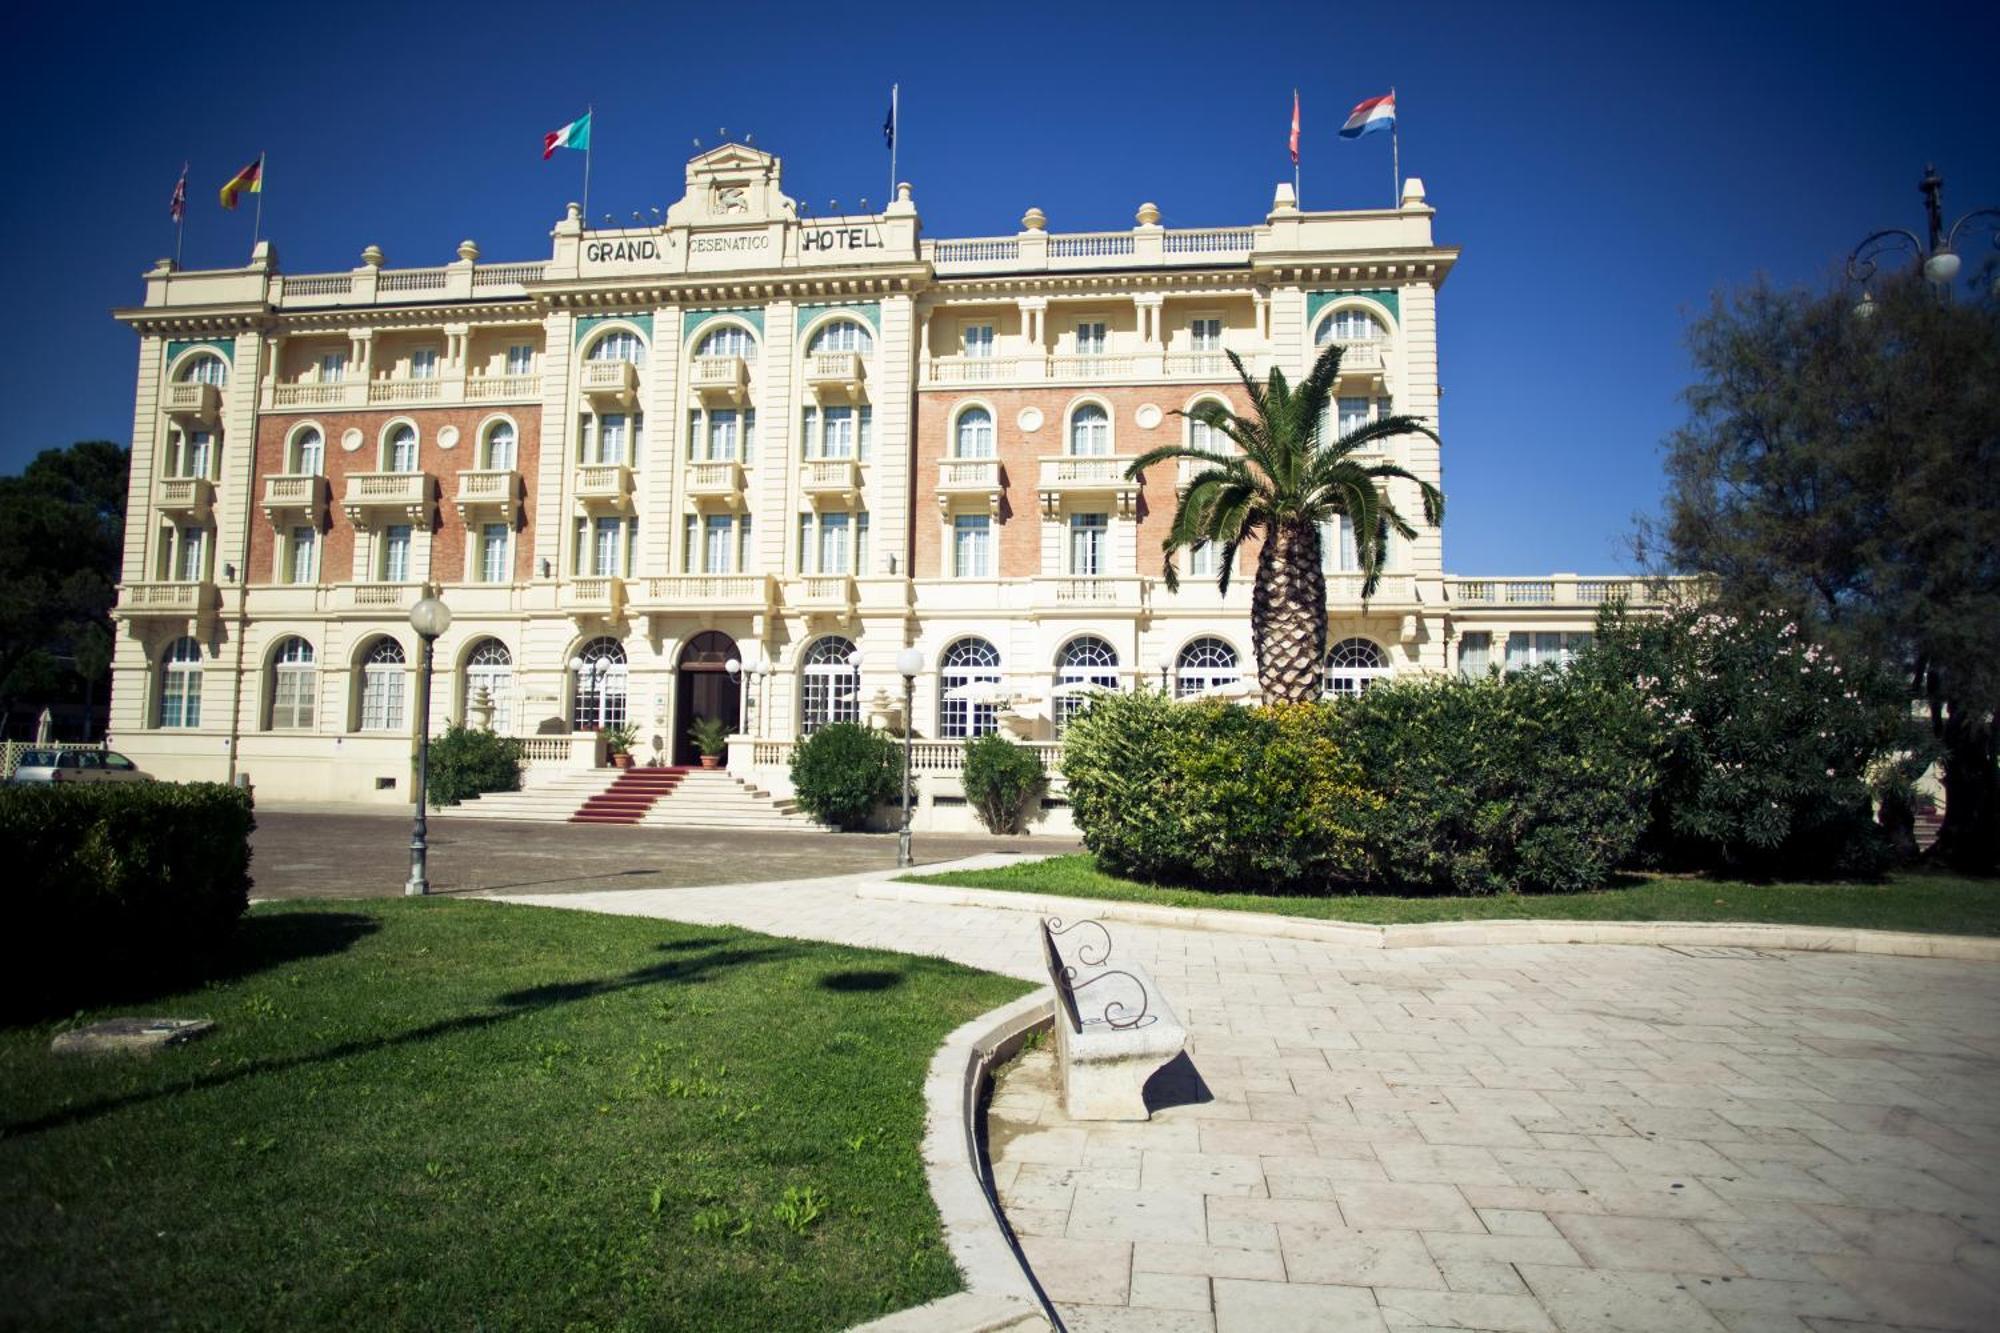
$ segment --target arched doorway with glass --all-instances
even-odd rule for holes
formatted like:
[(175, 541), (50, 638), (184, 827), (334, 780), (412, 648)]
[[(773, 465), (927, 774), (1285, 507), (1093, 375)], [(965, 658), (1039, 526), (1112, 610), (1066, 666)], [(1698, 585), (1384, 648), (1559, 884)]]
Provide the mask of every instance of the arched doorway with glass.
[(576, 731), (596, 731), (625, 724), (627, 718), (628, 664), (624, 646), (614, 638), (601, 637), (588, 642), (571, 661), (572, 691), (571, 727)]
[(691, 766), (700, 763), (700, 753), (689, 732), (698, 719), (719, 718), (731, 735), (741, 731), (741, 690), (739, 678), (728, 670), (729, 663), (740, 658), (735, 639), (719, 631), (705, 631), (694, 636), (683, 646), (676, 664), (676, 690), (671, 751), (674, 765)]

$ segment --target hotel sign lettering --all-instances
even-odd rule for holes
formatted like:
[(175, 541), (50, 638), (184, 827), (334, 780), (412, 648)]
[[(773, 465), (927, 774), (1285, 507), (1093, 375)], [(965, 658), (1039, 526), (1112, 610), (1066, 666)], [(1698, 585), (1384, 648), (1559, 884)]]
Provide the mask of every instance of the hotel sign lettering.
[(663, 259), (663, 246), (658, 238), (644, 238), (609, 241), (589, 241), (584, 244), (584, 261), (591, 263), (615, 263), (657, 261)]
[(802, 230), (800, 237), (800, 249), (803, 254), (816, 251), (884, 249), (884, 241), (872, 228), (856, 227), (837, 228), (807, 228)]

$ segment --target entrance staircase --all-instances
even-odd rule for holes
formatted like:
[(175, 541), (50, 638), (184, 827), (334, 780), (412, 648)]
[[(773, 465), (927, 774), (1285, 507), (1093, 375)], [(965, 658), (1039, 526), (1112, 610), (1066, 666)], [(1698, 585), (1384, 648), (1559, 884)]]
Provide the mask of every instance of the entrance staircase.
[(823, 827), (805, 816), (791, 799), (775, 799), (768, 793), (743, 783), (724, 770), (682, 769), (682, 779), (637, 822), (650, 827), (732, 828), (771, 830), (818, 830)]
[(659, 800), (673, 792), (688, 770), (678, 768), (632, 768), (619, 771), (609, 787), (587, 798), (567, 821), (571, 823), (600, 824), (636, 824), (641, 822)]
[(798, 810), (795, 802), (747, 785), (725, 771), (694, 768), (637, 768), (566, 771), (543, 776), (529, 771), (519, 792), (489, 793), (437, 811), (432, 818), (504, 820), (588, 824), (620, 824), (628, 826), (813, 831), (823, 828)]

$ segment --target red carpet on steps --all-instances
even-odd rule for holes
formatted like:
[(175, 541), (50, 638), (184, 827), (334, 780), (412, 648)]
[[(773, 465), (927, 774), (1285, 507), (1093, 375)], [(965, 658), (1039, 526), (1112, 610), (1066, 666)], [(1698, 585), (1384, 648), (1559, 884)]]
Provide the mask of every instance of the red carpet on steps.
[(679, 783), (686, 772), (685, 768), (670, 767), (666, 768), (635, 768), (623, 771), (604, 792), (589, 797), (578, 810), (569, 817), (570, 823), (637, 824), (658, 799), (672, 791)]

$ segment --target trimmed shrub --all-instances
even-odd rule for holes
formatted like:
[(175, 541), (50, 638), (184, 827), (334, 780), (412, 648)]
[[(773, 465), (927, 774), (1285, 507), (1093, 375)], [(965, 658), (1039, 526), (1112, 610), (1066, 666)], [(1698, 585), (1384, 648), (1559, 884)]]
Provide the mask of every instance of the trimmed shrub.
[(427, 783), (427, 800), (434, 809), (485, 793), (519, 790), (526, 749), (523, 740), (454, 724), (430, 743)]
[(1376, 799), (1363, 788), (1359, 766), (1341, 748), (1319, 706), (1299, 705), (1252, 709), (1217, 701), (1174, 703), (1158, 693), (1103, 695), (1068, 726), (1062, 766), (1075, 819), (1087, 846), (1106, 870), (1132, 877), (1226, 888), (1301, 890), (1362, 877), (1367, 867), (1360, 830)]
[(9, 1018), (56, 1013), (200, 977), (219, 952), (249, 902), (249, 835), (255, 826), (249, 791), (217, 784), (109, 783), (0, 787), (0, 844), (12, 849), (11, 919), (0, 946), (1, 1001)]
[(878, 807), (894, 799), (900, 791), (901, 755), (897, 742), (884, 734), (852, 723), (834, 723), (816, 731), (794, 748), (789, 771), (798, 803), (814, 818), (849, 832), (863, 826)]
[(990, 832), (998, 834), (1018, 834), (1028, 802), (1037, 796), (1046, 781), (1038, 758), (1032, 750), (995, 733), (977, 738), (967, 746), (962, 780), (966, 797)]
[(1607, 610), (1579, 670), (1636, 692), (1651, 723), (1651, 742), (1660, 777), (1651, 805), (1646, 847), (1649, 858), (1666, 865), (1756, 876), (1874, 875), (1886, 867), (1892, 847), (1871, 816), (1870, 766), (1904, 739), (1908, 697), (1898, 683), (1861, 665), (1844, 665), (1819, 645), (1807, 642), (1797, 622), (1773, 611), (1738, 616), (1696, 605), (1655, 617), (1629, 617)]
[(1571, 892), (1601, 887), (1634, 850), (1645, 828), (1655, 777), (1648, 755), (1649, 727), (1631, 690), (1554, 668), (1470, 680), (1443, 678), (1388, 683), (1332, 706), (1338, 733), (1381, 800), (1362, 818), (1373, 877), (1401, 889), (1435, 893), (1482, 894), (1509, 891)]

